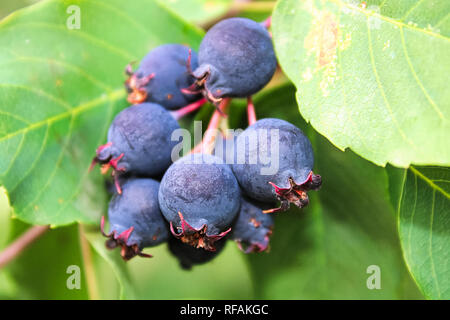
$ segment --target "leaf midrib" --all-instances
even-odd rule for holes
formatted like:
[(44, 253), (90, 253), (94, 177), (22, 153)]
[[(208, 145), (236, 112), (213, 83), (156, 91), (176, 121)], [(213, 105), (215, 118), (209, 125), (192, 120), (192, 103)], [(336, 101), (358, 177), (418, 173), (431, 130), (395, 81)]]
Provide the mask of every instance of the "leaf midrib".
[(447, 192), (437, 185), (430, 179), (414, 167), (412, 166), (411, 165), (409, 169), (417, 176), (423, 180), (434, 190), (439, 192), (443, 195), (448, 199), (450, 199), (450, 194), (447, 193)]

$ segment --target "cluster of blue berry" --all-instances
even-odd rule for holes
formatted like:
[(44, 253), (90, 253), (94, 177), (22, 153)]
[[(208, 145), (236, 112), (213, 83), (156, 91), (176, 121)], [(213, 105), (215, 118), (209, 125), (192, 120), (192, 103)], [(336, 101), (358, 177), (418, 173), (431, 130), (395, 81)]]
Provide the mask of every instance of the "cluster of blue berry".
[[(103, 174), (111, 168), (115, 186), (114, 195), (109, 204), (109, 233), (104, 231), (104, 217), (101, 224), (102, 233), (107, 237), (106, 245), (109, 249), (120, 247), (122, 256), (126, 261), (137, 255), (150, 257), (141, 250), (166, 242), (184, 269), (211, 260), (224, 246), (228, 238), (235, 241), (245, 253), (267, 251), (274, 223), (272, 213), (288, 209), (290, 202), (302, 208), (308, 203), (307, 190), (320, 188), (321, 177), (312, 173), (313, 153), (310, 142), (300, 129), (285, 121), (277, 119), (264, 119), (256, 121), (251, 96), (263, 88), (273, 76), (277, 63), (270, 35), (265, 25), (243, 18), (232, 18), (221, 21), (209, 30), (202, 41), (198, 55), (188, 47), (176, 44), (162, 45), (152, 50), (141, 62), (134, 73), (130, 65), (125, 69), (128, 76), (125, 85), (131, 106), (120, 112), (115, 118), (108, 131), (108, 142), (97, 149), (93, 164), (100, 164)], [(263, 130), (277, 130), (278, 170), (269, 174), (261, 174), (262, 163), (229, 163), (216, 154), (215, 149), (194, 148), (191, 153), (172, 163), (172, 150), (178, 142), (170, 140), (172, 132), (179, 128), (178, 119), (209, 101), (217, 107), (211, 122), (217, 124), (217, 119), (224, 115), (225, 107), (231, 98), (248, 98), (249, 127), (233, 140), (232, 153), (236, 159), (238, 152), (249, 159), (262, 149), (251, 145), (251, 137)], [(277, 201), (281, 202), (280, 208), (270, 209)], [(210, 141), (204, 137), (201, 147)], [(264, 147), (272, 145), (269, 140)]]

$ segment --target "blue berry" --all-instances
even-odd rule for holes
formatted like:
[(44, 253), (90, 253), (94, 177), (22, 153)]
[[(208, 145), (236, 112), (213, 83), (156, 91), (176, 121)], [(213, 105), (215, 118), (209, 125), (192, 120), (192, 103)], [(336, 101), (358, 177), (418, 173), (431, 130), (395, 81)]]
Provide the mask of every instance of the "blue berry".
[[(236, 140), (237, 163), (233, 164), (232, 168), (241, 186), (247, 195), (256, 200), (268, 203), (274, 202), (277, 198), (281, 203), (280, 208), (266, 211), (270, 212), (283, 211), (289, 208), (291, 202), (301, 208), (310, 203), (306, 191), (313, 189), (318, 189), (321, 184), (321, 177), (312, 173), (314, 160), (311, 143), (301, 130), (288, 122), (280, 119), (267, 118), (258, 121), (246, 129)], [(271, 160), (268, 165), (265, 157)]]
[(104, 165), (103, 169), (107, 169), (112, 166), (115, 173), (126, 172), (146, 176), (154, 176), (160, 174), (170, 166), (172, 148), (178, 143), (175, 141), (171, 141), (171, 135), (173, 131), (179, 128), (177, 121), (172, 117), (170, 113), (158, 104), (150, 103), (142, 103), (142, 104), (131, 106), (121, 111), (115, 118), (108, 131), (108, 143), (97, 148), (97, 156), (93, 159), (93, 164), (100, 163)]
[(205, 97), (214, 102), (226, 97), (248, 97), (262, 89), (271, 79), (275, 71), (277, 63), (271, 38), (267, 30), (260, 24), (245, 18), (232, 18), (223, 20), (212, 27), (206, 34), (201, 43), (199, 51), (199, 66), (193, 73), (197, 80), (193, 87), (204, 92)]
[(261, 208), (243, 198), (241, 202), (241, 208), (238, 217), (234, 223), (231, 235), (231, 239), (235, 240), (238, 244), (239, 248), (246, 253), (267, 251), (269, 243), (269, 237), (271, 236), (274, 223), (272, 216), (269, 214), (264, 214)]
[(135, 72), (131, 72), (131, 67), (127, 67), (127, 73), (129, 77), (125, 83), (126, 88), (129, 92), (128, 101), (131, 103), (140, 103), (145, 101), (157, 103), (169, 110), (175, 110), (199, 99), (199, 95), (193, 94), (185, 94), (180, 91), (193, 84), (194, 79), (190, 73), (190, 68), (197, 68), (198, 64), (197, 59), (197, 54), (185, 46), (177, 44), (166, 44), (155, 48), (148, 53), (142, 60), (138, 68)]
[(145, 257), (150, 256), (141, 252), (143, 248), (155, 246), (168, 240), (169, 234), (167, 222), (164, 219), (159, 208), (158, 197), (159, 183), (153, 179), (137, 178), (133, 178), (123, 183), (123, 191), (121, 195), (116, 194), (111, 200), (109, 204), (108, 215), (110, 227), (109, 235), (104, 233), (104, 218), (102, 218), (102, 231), (105, 236), (109, 238), (106, 242), (107, 248), (112, 249), (119, 246), (121, 247), (121, 255), (124, 260), (128, 260), (137, 255)]
[(215, 250), (214, 242), (224, 237), (231, 229), (231, 225), (239, 210), (241, 193), (237, 182), (230, 167), (222, 162), (222, 160), (214, 156), (203, 154), (192, 154), (184, 157), (173, 163), (166, 172), (162, 179), (159, 194), (159, 201), (162, 213), (170, 224), (172, 233), (184, 242), (196, 247), (211, 251)]
[(216, 251), (208, 251), (201, 249), (196, 248), (188, 244), (184, 243), (178, 239), (171, 237), (169, 240), (168, 245), (170, 252), (177, 258), (179, 262), (181, 267), (186, 270), (189, 270), (195, 265), (203, 264), (210, 261), (216, 257), (223, 249), (226, 243), (226, 239), (221, 239), (215, 243)]

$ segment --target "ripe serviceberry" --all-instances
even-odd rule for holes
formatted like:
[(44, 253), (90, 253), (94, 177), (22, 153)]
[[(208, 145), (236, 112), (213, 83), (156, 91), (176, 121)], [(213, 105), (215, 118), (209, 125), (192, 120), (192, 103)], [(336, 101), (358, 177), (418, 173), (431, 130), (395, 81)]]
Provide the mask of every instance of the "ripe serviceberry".
[(288, 122), (280, 119), (268, 118), (257, 121), (236, 138), (236, 152), (237, 162), (231, 166), (242, 188), (249, 197), (262, 202), (271, 203), (277, 199), (282, 202), (280, 208), (264, 211), (269, 212), (286, 211), (291, 202), (301, 208), (310, 203), (306, 192), (311, 189), (316, 190), (321, 186), (321, 177), (312, 173), (314, 159), (311, 143), (301, 130)]
[(198, 57), (200, 66), (194, 70), (193, 74), (196, 79), (195, 83), (187, 90), (193, 92), (201, 92), (212, 102), (219, 102), (222, 98), (231, 97), (248, 97), (262, 89), (271, 79), (275, 71), (277, 63), (270, 35), (264, 26), (249, 19), (243, 18), (230, 18), (221, 21), (212, 27), (206, 34), (201, 43)]
[(158, 104), (150, 103), (143, 103), (126, 108), (121, 111), (115, 118), (108, 131), (108, 143), (99, 147), (96, 152), (96, 156), (93, 160), (92, 165), (98, 163), (102, 164), (102, 172), (107, 172), (112, 166), (118, 192), (120, 193), (120, 188), (117, 178), (117, 174), (126, 172), (146, 176), (154, 176), (162, 173), (168, 168), (171, 163), (171, 155), (172, 149), (178, 142), (170, 140), (173, 131), (179, 128), (177, 121), (172, 117), (170, 113)]
[(200, 98), (200, 95), (190, 94), (185, 94), (180, 90), (193, 84), (194, 80), (189, 68), (197, 68), (198, 64), (197, 59), (197, 54), (186, 46), (177, 44), (165, 44), (152, 49), (142, 60), (138, 68), (134, 73), (132, 70), (131, 65), (127, 65), (126, 72), (129, 77), (124, 84), (129, 92), (128, 99), (129, 103), (141, 103), (145, 101), (157, 103), (170, 110), (175, 110), (184, 106)]
[(169, 236), (168, 226), (162, 215), (159, 208), (158, 197), (159, 183), (153, 179), (137, 178), (133, 178), (123, 183), (123, 191), (121, 195), (117, 194), (112, 198), (109, 204), (108, 215), (110, 227), (110, 231), (107, 235), (104, 231), (104, 216), (102, 219), (101, 228), (103, 235), (109, 238), (106, 242), (107, 248), (111, 249), (121, 246), (121, 255), (124, 260), (128, 260), (137, 255), (144, 257), (151, 257), (150, 255), (142, 253), (143, 248), (155, 246), (167, 240)]
[(225, 164), (217, 157), (205, 154), (191, 154), (180, 159), (171, 165), (163, 177), (159, 193), (159, 201), (162, 213), (169, 223), (174, 236), (195, 247), (211, 251), (215, 250), (215, 242), (225, 236), (231, 229), (231, 225), (239, 210), (241, 194), (238, 184), (229, 166)]

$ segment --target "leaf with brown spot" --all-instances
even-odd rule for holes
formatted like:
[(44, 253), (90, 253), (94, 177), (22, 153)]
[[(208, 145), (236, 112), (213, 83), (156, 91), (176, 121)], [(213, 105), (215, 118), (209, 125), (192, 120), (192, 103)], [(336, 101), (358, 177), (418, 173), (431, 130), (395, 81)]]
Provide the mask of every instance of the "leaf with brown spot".
[(278, 2), (273, 15), (273, 35), (276, 51), (281, 67), (297, 88), (296, 96), (301, 114), (314, 128), (342, 150), (349, 148), (361, 156), (379, 165), (391, 164), (407, 168), (410, 164), (450, 166), (450, 149), (447, 144), (450, 134), (450, 91), (448, 87), (450, 40), (450, 1), (397, 1), (375, 0), (366, 5), (354, 0), (283, 0)]

